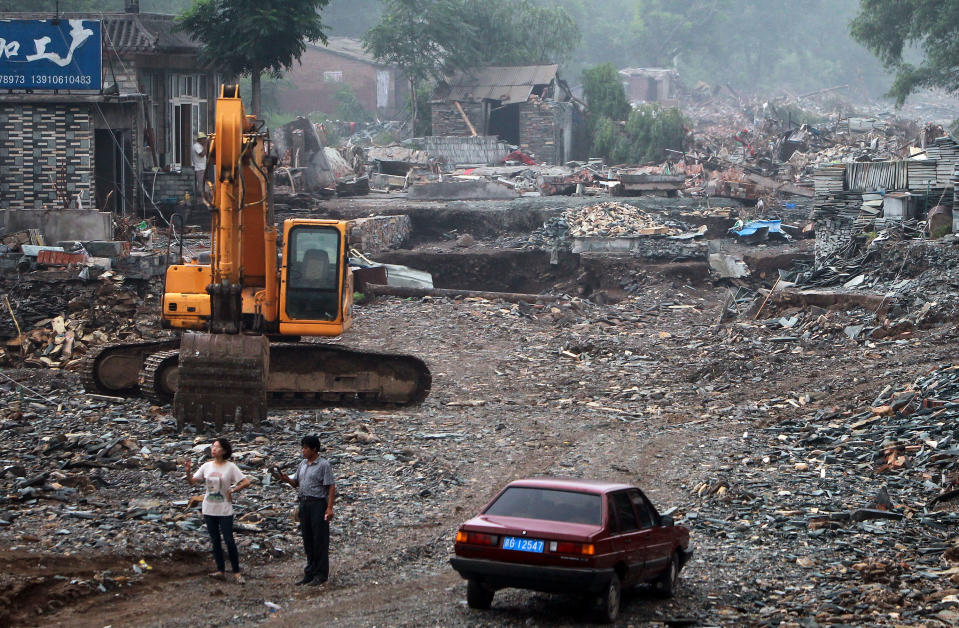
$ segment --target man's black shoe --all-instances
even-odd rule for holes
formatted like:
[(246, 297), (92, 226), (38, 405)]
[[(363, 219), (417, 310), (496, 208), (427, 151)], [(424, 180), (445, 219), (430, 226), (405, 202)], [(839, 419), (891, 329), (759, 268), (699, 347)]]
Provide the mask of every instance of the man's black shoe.
[(320, 586), (324, 585), (327, 581), (328, 580), (318, 578), (314, 578), (314, 579), (307, 583), (307, 586)]
[(309, 576), (305, 576), (294, 584), (298, 586), (310, 584), (315, 579)]

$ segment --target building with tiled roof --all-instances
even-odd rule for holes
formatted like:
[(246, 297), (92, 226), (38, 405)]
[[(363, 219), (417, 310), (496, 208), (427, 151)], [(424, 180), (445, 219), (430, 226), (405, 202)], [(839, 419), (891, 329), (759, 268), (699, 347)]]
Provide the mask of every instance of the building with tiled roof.
[[(26, 20), (100, 22), (102, 79), (100, 90), (13, 90), (0, 93), (0, 208), (48, 208), (76, 202), (77, 195), (84, 206), (125, 213), (155, 211), (154, 205), (172, 206), (195, 200), (193, 173), (190, 169), (190, 155), (196, 134), (211, 131), (219, 76), (201, 59), (201, 46), (186, 32), (178, 30), (174, 15), (139, 13), (139, 0), (125, 0), (125, 11), (93, 13), (0, 12), (0, 38), (7, 23), (12, 28)], [(16, 137), (16, 142), (2, 140)]]

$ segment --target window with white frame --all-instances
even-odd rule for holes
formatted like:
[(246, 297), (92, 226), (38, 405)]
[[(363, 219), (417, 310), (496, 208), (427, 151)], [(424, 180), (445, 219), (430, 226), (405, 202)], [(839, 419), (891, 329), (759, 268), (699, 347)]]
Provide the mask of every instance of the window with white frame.
[(343, 71), (324, 71), (323, 76), (324, 82), (342, 82), (343, 78)]
[(207, 96), (208, 92), (207, 76), (203, 74), (188, 74), (170, 73), (169, 78), (169, 110), (171, 123), (168, 128), (167, 143), (171, 163), (187, 168), (191, 163), (190, 152), (196, 135), (201, 131), (205, 133), (209, 131), (208, 108)]

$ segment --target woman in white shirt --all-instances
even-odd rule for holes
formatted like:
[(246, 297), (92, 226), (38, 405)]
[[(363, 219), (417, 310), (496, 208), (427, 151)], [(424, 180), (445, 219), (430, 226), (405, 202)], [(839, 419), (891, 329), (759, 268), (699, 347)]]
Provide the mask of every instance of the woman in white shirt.
[(210, 577), (223, 578), (225, 575), (225, 564), (221, 541), (221, 534), (226, 543), (229, 557), (235, 578), (238, 583), (245, 582), (240, 573), (238, 553), (233, 534), (233, 508), (232, 499), (234, 494), (250, 485), (250, 481), (235, 464), (229, 461), (232, 454), (232, 446), (226, 438), (218, 438), (211, 445), (212, 460), (201, 465), (195, 474), (191, 474), (192, 465), (188, 458), (185, 464), (186, 478), (191, 486), (203, 481), (206, 491), (202, 505), (202, 513), (211, 539), (217, 570)]

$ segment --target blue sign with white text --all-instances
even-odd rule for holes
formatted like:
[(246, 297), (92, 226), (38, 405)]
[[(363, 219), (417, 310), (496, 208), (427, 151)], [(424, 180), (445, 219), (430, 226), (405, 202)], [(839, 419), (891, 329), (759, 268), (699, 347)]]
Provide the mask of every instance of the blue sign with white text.
[(28, 90), (100, 90), (102, 85), (101, 32), (101, 22), (96, 20), (61, 19), (57, 20), (0, 20), (0, 89)]

